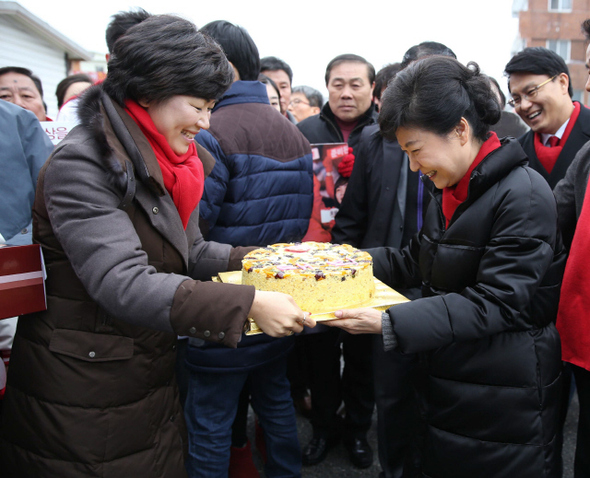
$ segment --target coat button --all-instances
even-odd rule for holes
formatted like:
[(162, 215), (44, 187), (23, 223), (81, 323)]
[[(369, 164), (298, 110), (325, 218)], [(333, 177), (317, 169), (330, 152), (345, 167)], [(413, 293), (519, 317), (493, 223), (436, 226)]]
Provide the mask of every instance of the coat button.
[(211, 333), (209, 330), (205, 330), (203, 334), (206, 337), (210, 337)]
[(219, 339), (223, 339), (225, 337), (225, 333), (223, 331), (218, 334)]
[(191, 334), (195, 334), (196, 333), (196, 329), (195, 327), (191, 327), (189, 330), (190, 335)]
[(91, 358), (95, 358), (96, 355), (94, 351), (90, 351), (88, 355)]
[(159, 213), (159, 208), (156, 206), (155, 205), (152, 209), (153, 214), (156, 215)]
[(174, 422), (175, 420), (175, 416), (174, 415), (170, 417), (170, 422)]
[(173, 345), (172, 348), (173, 351), (175, 351), (177, 347), (176, 345)]

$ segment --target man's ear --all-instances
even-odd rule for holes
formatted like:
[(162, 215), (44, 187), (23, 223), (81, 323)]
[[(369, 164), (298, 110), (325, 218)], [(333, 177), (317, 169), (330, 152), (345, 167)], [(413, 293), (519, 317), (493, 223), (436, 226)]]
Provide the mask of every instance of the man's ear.
[(569, 90), (568, 92), (570, 82), (570, 78), (569, 77), (566, 73), (563, 72), (559, 74), (558, 79), (563, 91), (567, 94), (569, 95)]

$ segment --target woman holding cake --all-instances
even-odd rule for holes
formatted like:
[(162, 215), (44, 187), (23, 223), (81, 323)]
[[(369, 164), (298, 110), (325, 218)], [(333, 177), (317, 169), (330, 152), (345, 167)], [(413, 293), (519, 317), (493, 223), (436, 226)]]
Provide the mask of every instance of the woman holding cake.
[(423, 228), (405, 249), (378, 248), (369, 250), (374, 260), (375, 276), (394, 288), (422, 286), (423, 298), (391, 307), (385, 314), (373, 309), (342, 310), (336, 314), (343, 319), (328, 323), (353, 333), (382, 333), (386, 349), (423, 354), (425, 369), (423, 396), (425, 427), (422, 468), (423, 477), (489, 477), (512, 476), (536, 478), (561, 476), (558, 440), (558, 403), (561, 375), (559, 337), (554, 326), (564, 259), (557, 231), (556, 201), (542, 176), (527, 167), (527, 158), (516, 139), (500, 139), (488, 130), (500, 117), (500, 106), (476, 64), (463, 65), (449, 57), (430, 57), (417, 62), (398, 74), (384, 94), (379, 122), (384, 136), (396, 138), (409, 157), (412, 171), (420, 170), (424, 180), (433, 181), (438, 190), (428, 209)]
[(211, 276), (229, 269), (238, 270), (246, 250), (204, 241), (198, 226), (198, 206), (205, 176), (212, 169), (212, 157), (193, 140), (199, 130), (208, 128), (211, 108), (232, 83), (233, 70), (219, 45), (187, 21), (175, 16), (152, 16), (127, 31), (116, 43), (105, 82), (86, 91), (79, 109), (81, 122), (56, 149), (40, 173), (34, 207), (34, 241), (42, 246), (47, 268), (47, 310), (21, 318), (16, 334), (3, 409), (0, 436), (0, 461), (6, 476), (31, 477), (51, 476), (72, 477), (184, 477), (187, 436), (174, 373), (177, 335), (196, 337), (236, 348), (249, 315), (271, 336), (284, 336), (301, 331), (305, 316), (287, 294), (254, 291), (254, 287), (210, 282)]

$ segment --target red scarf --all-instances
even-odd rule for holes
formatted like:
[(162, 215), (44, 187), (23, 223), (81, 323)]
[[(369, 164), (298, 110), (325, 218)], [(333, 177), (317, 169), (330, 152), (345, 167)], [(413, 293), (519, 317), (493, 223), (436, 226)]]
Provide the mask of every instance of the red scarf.
[(495, 150), (502, 146), (495, 132), (491, 132), (487, 140), (482, 145), (477, 155), (466, 174), (463, 177), (456, 185), (444, 188), (442, 196), (442, 207), (443, 213), (446, 219), (446, 226), (448, 226), (453, 215), (458, 206), (466, 200), (468, 195), (468, 190), (471, 173), (483, 160), (488, 155)]
[(163, 135), (158, 132), (148, 112), (135, 101), (127, 100), (125, 104), (125, 109), (138, 125), (148, 140), (154, 152), (161, 170), (166, 189), (172, 198), (177, 209), (185, 229), (192, 213), (202, 197), (204, 186), (204, 172), (202, 163), (198, 157), (195, 144), (190, 144), (187, 153), (179, 156), (172, 149)]
[(550, 174), (568, 138), (570, 133), (576, 122), (581, 108), (580, 103), (574, 101), (574, 109), (570, 117), (569, 122), (558, 145), (553, 147), (545, 146), (542, 143), (542, 137), (540, 133), (534, 133), (534, 146), (537, 157), (547, 172)]
[(587, 259), (590, 248), (590, 189), (587, 188), (581, 212), (576, 227), (575, 232), (566, 266), (562, 285), (556, 326), (561, 337), (563, 361), (571, 363), (590, 371), (590, 298), (588, 286), (590, 279), (590, 269)]

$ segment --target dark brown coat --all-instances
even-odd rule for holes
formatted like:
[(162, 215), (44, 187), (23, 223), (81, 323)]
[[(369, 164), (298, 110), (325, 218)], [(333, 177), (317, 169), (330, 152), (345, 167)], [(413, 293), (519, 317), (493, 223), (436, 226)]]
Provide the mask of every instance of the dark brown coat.
[[(161, 172), (148, 142), (132, 119), (97, 88), (88, 95), (81, 115), (83, 122), (60, 144), (40, 174), (34, 210), (34, 240), (42, 245), (47, 267), (48, 310), (20, 318), (13, 351), (0, 433), (0, 472), (17, 477), (109, 477), (176, 478), (185, 476), (183, 451), (186, 447), (185, 427), (174, 377), (176, 338), (178, 334), (202, 338), (236, 347), (254, 296), (253, 288), (198, 281), (235, 266), (241, 252), (226, 245), (204, 242), (198, 227), (198, 209), (193, 214), (186, 231), (163, 184)], [(203, 150), (198, 151), (207, 171), (213, 159)]]

